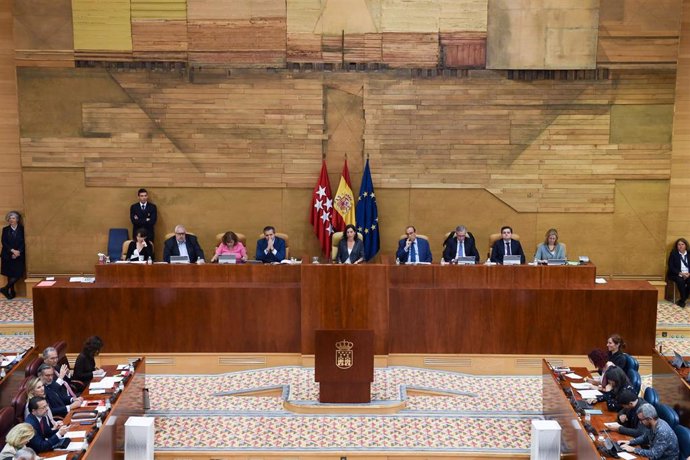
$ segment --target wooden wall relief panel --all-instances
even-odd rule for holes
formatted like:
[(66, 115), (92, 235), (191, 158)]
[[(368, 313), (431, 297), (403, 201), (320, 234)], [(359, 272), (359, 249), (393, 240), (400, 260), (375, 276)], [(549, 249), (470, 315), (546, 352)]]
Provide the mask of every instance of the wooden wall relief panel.
[(557, 2), (544, 2), (531, 0), (520, 2), (509, 0), (489, 0), (488, 17), (487, 68), (496, 69), (593, 69), (596, 65), (596, 50), (599, 15), (599, 0), (564, 0)]
[(74, 67), (74, 53), (71, 0), (24, 0), (11, 2), (14, 6), (13, 14), (14, 38), (17, 66)]
[(633, 138), (619, 138), (617, 143), (610, 143), (611, 101), (621, 104), (672, 104), (674, 93), (673, 72), (657, 74), (615, 75), (611, 81), (569, 82), (544, 81), (532, 83), (473, 79), (455, 81), (431, 80), (398, 81), (370, 79), (365, 91), (365, 150), (377, 164), (382, 164), (385, 171), (373, 179), (380, 187), (413, 188), (484, 188), (519, 212), (613, 212), (615, 181), (619, 179), (668, 179), (670, 171), (670, 143), (643, 143)]
[(136, 60), (153, 61), (187, 61), (187, 0), (171, 0), (164, 2), (159, 2), (148, 0), (131, 0), (133, 56)]
[(87, 58), (92, 55), (91, 51), (100, 52), (131, 52), (132, 48), (130, 4), (130, 0), (72, 0), (72, 9), (74, 33), (74, 47), (77, 52), (85, 51), (83, 58)]
[(601, 1), (597, 61), (600, 66), (652, 67), (660, 64), (675, 65), (678, 55), (678, 46), (682, 0), (661, 0), (653, 2), (630, 0)]
[(285, 1), (274, 0), (244, 1), (232, 1), (224, 2), (208, 0), (188, 0), (188, 46), (190, 63), (199, 65), (210, 64), (234, 67), (284, 67), (286, 60), (286, 30), (287, 30)]

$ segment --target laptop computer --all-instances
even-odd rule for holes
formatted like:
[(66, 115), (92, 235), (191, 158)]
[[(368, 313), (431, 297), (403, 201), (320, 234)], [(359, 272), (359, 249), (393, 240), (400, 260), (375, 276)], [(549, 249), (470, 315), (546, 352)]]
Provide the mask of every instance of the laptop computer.
[(517, 265), (521, 264), (521, 256), (519, 255), (505, 255), (503, 259), (503, 265)]
[(221, 264), (236, 264), (237, 262), (237, 258), (236, 254), (222, 254), (224, 255), (219, 255), (218, 259), (218, 263)]
[(683, 357), (678, 353), (674, 351), (674, 357), (670, 364), (675, 368), (677, 369), (681, 369), (683, 367), (690, 367), (683, 359)]
[(189, 256), (179, 256), (171, 255), (170, 259), (170, 263), (173, 264), (189, 264), (190, 262)]
[(567, 260), (565, 259), (547, 259), (547, 265), (565, 265), (567, 264)]
[(460, 265), (472, 265), (476, 263), (476, 261), (475, 257), (471, 256), (462, 256), (456, 258), (456, 263)]

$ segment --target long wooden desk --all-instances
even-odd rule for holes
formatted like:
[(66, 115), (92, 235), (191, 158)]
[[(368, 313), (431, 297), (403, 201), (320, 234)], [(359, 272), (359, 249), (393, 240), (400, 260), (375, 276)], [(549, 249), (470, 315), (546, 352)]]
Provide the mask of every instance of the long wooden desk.
[[(20, 386), (25, 379), (25, 368), (37, 355), (36, 350), (30, 348), (27, 350), (23, 351), (24, 355), (20, 360), (12, 365), (11, 369), (7, 370), (4, 378), (0, 379), (0, 407), (10, 406), (12, 400), (17, 393)], [(23, 352), (20, 350), (2, 351), (5, 356), (18, 355)]]
[[(564, 393), (564, 389), (568, 388), (577, 395), (577, 391), (572, 388), (570, 379), (561, 380), (554, 375), (546, 360), (542, 360), (543, 394), (543, 412), (546, 419), (556, 420), (561, 427), (562, 444), (565, 458), (576, 458), (580, 460), (599, 460), (603, 457), (596, 448), (603, 443), (605, 423), (616, 421), (617, 413), (608, 411), (605, 402), (596, 403), (593, 407), (602, 411), (602, 415), (591, 415), (591, 426), (598, 431), (599, 436), (592, 440), (585, 429), (580, 415), (576, 413), (569, 400)], [(628, 440), (633, 438), (612, 431), (607, 434), (613, 441)], [(589, 371), (584, 368), (573, 368), (570, 370), (583, 377), (591, 377)], [(636, 456), (636, 458), (643, 459), (647, 457)]]
[[(690, 384), (687, 380), (690, 370), (689, 368), (675, 369), (670, 363), (671, 357), (661, 355), (658, 351), (654, 350), (652, 356), (653, 388), (657, 391), (660, 402), (672, 407), (678, 413), (681, 425), (690, 426)], [(690, 359), (687, 356), (683, 358), (686, 362)], [(670, 352), (673, 350), (665, 350)]]
[[(144, 416), (144, 394), (146, 369), (145, 360), (141, 358), (135, 366), (135, 373), (126, 383), (123, 390), (112, 404), (111, 409), (97, 432), (93, 437), (82, 459), (97, 460), (112, 460), (123, 458), (124, 444), (124, 424), (130, 416)], [(69, 431), (86, 431), (87, 435), (95, 429), (95, 422), (84, 425), (71, 420), (75, 413), (93, 410), (93, 406), (88, 406), (77, 409), (69, 414), (64, 421), (66, 425), (71, 423)], [(91, 394), (87, 388), (82, 395), (87, 403), (104, 401), (112, 396), (114, 389), (102, 394)], [(50, 458), (62, 455), (66, 451), (53, 451), (40, 454), (45, 458)], [(117, 375), (116, 366), (105, 366), (104, 368), (109, 376)], [(74, 441), (83, 441), (83, 438), (78, 438)], [(97, 377), (93, 382), (100, 381)]]
[(595, 266), (476, 266), (316, 265), (274, 266), (252, 265), (137, 265), (113, 264), (96, 266), (96, 282), (92, 284), (71, 283), (60, 279), (54, 286), (34, 288), (34, 323), (36, 339), (41, 344), (67, 339), (71, 352), (77, 352), (86, 335), (97, 334), (105, 340), (107, 352), (139, 353), (182, 352), (314, 353), (314, 330), (335, 328), (375, 330), (375, 354), (405, 353), (494, 354), (586, 354), (615, 329), (631, 344), (630, 354), (643, 355), (653, 348), (656, 323), (656, 290), (644, 281), (612, 281), (604, 285), (594, 285)]

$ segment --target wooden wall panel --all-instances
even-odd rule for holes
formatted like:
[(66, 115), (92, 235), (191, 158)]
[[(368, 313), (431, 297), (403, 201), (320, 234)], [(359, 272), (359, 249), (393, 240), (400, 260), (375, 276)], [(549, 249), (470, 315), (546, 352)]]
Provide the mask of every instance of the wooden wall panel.
[(597, 62), (599, 66), (610, 66), (623, 65), (640, 67), (644, 65), (675, 64), (678, 53), (678, 37), (680, 32), (681, 0), (660, 0), (656, 2), (642, 2), (634, 0), (620, 0), (616, 1), (602, 1), (600, 5), (599, 39), (598, 43)]
[(149, 0), (131, 0), (131, 14), (132, 20), (151, 19), (176, 20), (187, 20), (187, 0), (167, 0), (163, 1)]
[(72, 13), (70, 0), (27, 0), (10, 2), (14, 4), (14, 39), (18, 66), (74, 67)]
[(497, 69), (593, 69), (596, 65), (596, 52), (599, 0), (565, 0), (557, 3), (549, 1), (549, 8), (541, 1), (515, 2), (511, 0), (489, 0), (487, 42), (487, 68)]
[(690, 197), (690, 153), (690, 0), (683, 0), (681, 20), (682, 27), (679, 46), (677, 72), (676, 99), (673, 128), (673, 148), (672, 152), (668, 211), (667, 242), (669, 246), (679, 237), (688, 237), (688, 230), (690, 226), (690, 216), (686, 210), (688, 201)]
[(24, 207), (22, 174), (20, 159), (19, 134), (19, 120), (17, 82), (14, 60), (14, 44), (12, 6), (12, 1), (5, 0), (0, 2), (0, 105), (3, 109), (0, 113), (0, 178), (0, 211), (0, 216), (4, 226), (4, 217), (6, 212), (12, 209), (23, 211)]
[(74, 24), (74, 46), (76, 50), (119, 51), (132, 51), (130, 0), (72, 0), (72, 12)]

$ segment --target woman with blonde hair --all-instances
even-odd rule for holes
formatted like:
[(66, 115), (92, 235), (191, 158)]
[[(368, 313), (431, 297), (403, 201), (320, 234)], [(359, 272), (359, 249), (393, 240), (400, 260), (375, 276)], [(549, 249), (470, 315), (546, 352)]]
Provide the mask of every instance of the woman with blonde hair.
[(550, 228), (545, 235), (545, 241), (537, 247), (537, 250), (534, 257), (535, 262), (546, 263), (547, 260), (552, 259), (567, 259), (564, 245), (558, 242), (558, 231), (554, 228)]
[(0, 460), (8, 460), (13, 459), (16, 453), (20, 450), (25, 447), (28, 442), (35, 436), (35, 429), (28, 423), (20, 423), (13, 427), (6, 436), (6, 444), (0, 453)]
[[(24, 417), (26, 418), (30, 412), (28, 408), (28, 402), (32, 398), (37, 396), (45, 398), (46, 396), (45, 389), (44, 385), (42, 381), (39, 377), (35, 377), (30, 380), (27, 384), (27, 405), (25, 406)], [(62, 421), (55, 421), (51, 410), (49, 406), (48, 407), (46, 417), (52, 429), (56, 429), (63, 425)]]

